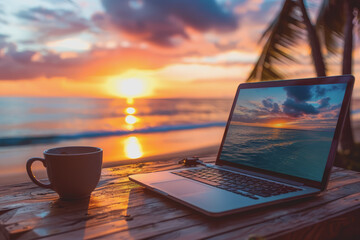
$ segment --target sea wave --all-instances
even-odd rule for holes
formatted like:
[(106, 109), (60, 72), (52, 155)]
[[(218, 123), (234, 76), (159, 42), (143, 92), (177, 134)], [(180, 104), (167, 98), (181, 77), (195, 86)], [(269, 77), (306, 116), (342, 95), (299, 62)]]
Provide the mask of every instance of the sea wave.
[(69, 140), (76, 140), (88, 138), (92, 138), (113, 136), (117, 136), (133, 134), (138, 133), (154, 133), (194, 129), (214, 127), (224, 127), (226, 124), (226, 122), (211, 122), (207, 123), (186, 124), (182, 125), (175, 125), (159, 126), (140, 129), (130, 130), (100, 131), (92, 131), (70, 134), (47, 135), (35, 136), (24, 136), (8, 137), (0, 138), (0, 147), (37, 144), (54, 143)]

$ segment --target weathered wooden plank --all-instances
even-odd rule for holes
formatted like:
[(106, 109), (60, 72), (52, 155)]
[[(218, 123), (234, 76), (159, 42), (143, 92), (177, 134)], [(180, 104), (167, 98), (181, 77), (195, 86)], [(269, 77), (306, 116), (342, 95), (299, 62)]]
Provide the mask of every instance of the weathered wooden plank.
[[(51, 210), (52, 211), (57, 210), (56, 215), (71, 213), (77, 212), (75, 211), (80, 211), (84, 208), (82, 203), (87, 200), (82, 200), (74, 202), (62, 201), (57, 198), (50, 202), (35, 202), (37, 203), (28, 202), (21, 205), (21, 207), (17, 207), (17, 205), (11, 205), (16, 213), (16, 218), (6, 221), (7, 225), (13, 222), (17, 222), (20, 220), (26, 220), (32, 214), (37, 214)], [(102, 208), (106, 207), (110, 209), (114, 209), (120, 205), (128, 206), (132, 206), (138, 202), (143, 204), (146, 199), (142, 196), (143, 190), (139, 188), (131, 189), (132, 195), (136, 195), (136, 193), (142, 193), (135, 200), (130, 203), (128, 201), (129, 194), (130, 188), (128, 191), (124, 192), (119, 191), (119, 194), (114, 195), (112, 198), (106, 199), (106, 197), (98, 197), (93, 195), (90, 199), (89, 205), (86, 204), (86, 209), (99, 209), (99, 211), (104, 211)]]
[[(154, 169), (158, 171), (162, 171), (171, 169), (175, 169), (181, 167), (177, 162), (171, 161), (162, 161), (164, 162), (152, 163), (143, 163), (129, 165), (113, 168), (108, 169), (104, 169), (102, 174), (102, 178), (96, 190), (94, 191), (95, 193), (101, 191), (104, 187), (108, 188), (108, 185), (118, 183), (127, 182), (128, 180), (127, 176), (133, 174), (140, 172), (144, 173), (147, 172), (152, 172)], [(7, 206), (14, 205), (18, 205), (23, 203), (27, 200), (40, 201), (51, 201), (58, 196), (50, 190), (40, 188), (31, 183), (25, 184), (20, 184), (21, 188), (26, 188), (24, 189), (17, 190), (18, 193), (14, 194), (9, 194), (6, 196), (0, 198), (0, 209)], [(214, 160), (213, 156), (205, 160), (206, 162), (210, 162)], [(36, 198), (37, 196), (41, 196), (41, 199)], [(103, 191), (101, 194), (104, 195)]]
[[(150, 162), (133, 164), (110, 168), (104, 168), (102, 172), (102, 178), (120, 177), (121, 175), (126, 176), (132, 174), (134, 174), (138, 172), (159, 171), (167, 170), (167, 166), (170, 169), (179, 168), (183, 165), (178, 165), (176, 160), (166, 160), (168, 161)], [(27, 183), (23, 183), (6, 186), (2, 186), (0, 190), (0, 197), (7, 195), (12, 194), (22, 193), (24, 190), (28, 190), (30, 188), (36, 188), (36, 186), (30, 182), (25, 182)], [(207, 157), (205, 158), (201, 158), (202, 161), (209, 163), (215, 163), (215, 157)], [(333, 172), (343, 171), (343, 168), (333, 168)]]
[[(144, 164), (128, 165), (120, 167), (112, 168), (103, 170), (101, 179), (99, 185), (100, 187), (104, 185), (109, 182), (118, 181), (120, 177), (122, 181), (126, 181), (128, 180), (127, 176), (132, 175), (130, 174), (153, 172), (155, 168), (159, 171), (163, 171), (171, 169), (176, 169), (182, 166), (177, 164), (175, 166), (173, 162), (166, 161), (165, 163), (159, 164), (159, 168), (154, 167), (153, 164), (149, 163)], [(4, 206), (8, 206), (10, 204), (14, 204), (18, 202), (22, 202), (25, 200), (34, 199), (36, 195), (40, 195), (42, 198), (42, 200), (51, 200), (58, 195), (51, 190), (43, 189), (37, 186), (32, 183), (21, 184), (21, 189), (17, 189), (16, 191), (9, 191), (9, 193), (5, 195), (0, 197), (0, 208)], [(101, 190), (102, 189), (98, 187), (94, 192)], [(47, 196), (50, 199), (46, 199)]]
[[(360, 188), (359, 182), (347, 185), (349, 187), (345, 189), (336, 188), (320, 195), (320, 196), (306, 200), (299, 200), (279, 205), (275, 205), (257, 210), (250, 211), (234, 215), (229, 217), (209, 220), (204, 224), (195, 225), (190, 228), (170, 232), (161, 236), (156, 236), (155, 239), (165, 239), (180, 238), (184, 239), (205, 238), (215, 235), (221, 235), (229, 231), (234, 231), (234, 229), (240, 229), (249, 226), (260, 224), (269, 220), (274, 220), (276, 223), (276, 219), (296, 213), (310, 210), (311, 211), (317, 208), (322, 209), (323, 205), (342, 199), (346, 196), (359, 192)], [(272, 229), (276, 232), (276, 227)], [(250, 236), (250, 232), (249, 234), (245, 236)]]
[[(38, 228), (44, 224), (50, 225), (52, 224), (58, 226), (58, 225), (65, 214), (70, 215), (65, 218), (82, 218), (81, 213), (82, 215), (82, 208), (81, 204), (63, 202), (61, 211), (56, 214), (47, 214), (46, 221), (41, 221), (41, 213), (45, 212), (49, 212), (49, 206), (47, 202), (42, 202), (41, 204), (37, 203), (37, 204), (30, 203), (27, 207), (23, 207), (17, 212), (16, 216), (6, 222), (7, 226), (21, 221), (22, 224), (17, 224), (18, 229), (24, 226), (31, 226), (35, 227), (35, 223)], [(89, 203), (88, 210), (95, 211), (99, 212), (101, 214), (104, 212), (110, 211), (113, 209), (120, 209), (128, 206), (126, 205), (133, 205), (138, 201), (136, 201), (139, 196), (134, 198), (136, 200), (132, 200), (130, 204), (126, 201), (119, 201), (116, 199), (123, 199), (123, 197), (127, 197), (127, 192), (121, 196), (116, 196), (115, 201), (110, 200), (114, 198), (107, 199), (106, 197), (105, 198), (97, 199), (97, 202), (105, 203), (104, 207)], [(139, 202), (146, 204), (143, 200)], [(70, 208), (66, 208), (67, 205)], [(35, 216), (34, 213), (38, 213)], [(344, 184), (344, 182), (341, 183)]]
[[(107, 182), (118, 179), (122, 177), (125, 179), (128, 175), (139, 173), (143, 173), (157, 171), (163, 171), (173, 169), (181, 168), (182, 166), (173, 161), (167, 161), (165, 162), (160, 162), (157, 164), (148, 163), (127, 165), (122, 166), (113, 168), (107, 168), (103, 169), (101, 179), (99, 185), (100, 186)], [(2, 204), (9, 204), (11, 200), (13, 203), (17, 200), (21, 201), (25, 199), (31, 199), (34, 194), (32, 195), (28, 192), (34, 191), (40, 194), (47, 195), (53, 192), (50, 190), (42, 189), (30, 182), (7, 186), (3, 186), (0, 190), (0, 208)], [(338, 177), (345, 176), (349, 174), (354, 174), (354, 171), (345, 171), (340, 168), (335, 168), (335, 169), (331, 176), (331, 179)], [(211, 157), (210, 160), (204, 162), (213, 162)]]
[[(167, 209), (162, 206), (154, 206), (158, 204), (156, 202), (155, 204), (151, 204), (146, 208), (135, 208), (131, 210), (138, 216), (134, 217), (134, 218), (128, 215), (126, 210), (111, 213), (111, 218), (106, 214), (102, 215), (92, 216), (86, 219), (78, 221), (69, 221), (68, 224), (60, 224), (62, 225), (57, 227), (45, 226), (37, 227), (36, 231), (42, 230), (37, 237), (42, 237), (46, 236), (48, 238), (52, 236), (59, 239), (76, 239), (80, 238), (83, 234), (84, 230), (84, 226), (86, 226), (86, 231), (88, 236), (95, 237), (99, 231), (103, 234), (107, 232), (117, 231), (119, 229), (128, 229), (128, 225), (135, 224), (151, 224), (155, 221), (162, 221), (163, 218), (167, 219), (170, 218), (178, 218), (179, 214), (183, 215), (185, 213), (180, 209), (176, 209), (170, 213)], [(150, 218), (149, 219), (148, 215), (153, 213), (156, 209), (157, 214)], [(24, 234), (20, 239), (28, 239), (30, 235)], [(42, 235), (43, 232), (46, 235)], [(60, 233), (62, 235), (56, 235)]]
[(333, 173), (339, 171), (343, 171), (346, 169), (338, 167), (334, 166), (333, 166), (331, 170), (332, 172)]
[[(136, 184), (127, 180), (126, 184), (112, 184), (109, 188), (102, 191), (95, 192), (92, 196), (89, 208), (97, 208), (105, 206), (113, 206), (119, 203), (129, 205), (128, 200), (128, 196), (131, 189), (132, 193), (143, 191), (139, 188), (136, 191), (136, 187), (138, 187)], [(22, 213), (24, 217), (29, 215), (32, 212), (36, 213), (41, 212), (45, 210), (49, 210), (54, 202), (58, 201), (57, 197), (53, 197), (52, 201), (25, 201), (20, 204), (15, 204), (7, 206), (8, 209), (9, 207), (16, 208), (22, 208), (18, 212), (18, 216)], [(64, 201), (61, 203), (71, 209), (71, 211), (75, 211), (79, 208), (77, 202), (70, 202)], [(65, 208), (60, 210), (66, 214), (67, 208)]]
[[(122, 165), (117, 167), (105, 168), (102, 171), (102, 178), (109, 178), (114, 177), (125, 176), (139, 172), (142, 172), (147, 170), (152, 172), (153, 171), (164, 170), (168, 167), (172, 166), (174, 168), (181, 167), (181, 165), (177, 165), (178, 161), (173, 159), (171, 160), (152, 162), (138, 163), (134, 164)], [(0, 187), (0, 197), (5, 196), (11, 194), (15, 194), (20, 193), (25, 190), (27, 190), (32, 187), (37, 188), (36, 184), (35, 186), (29, 179), (29, 182), (7, 185)]]
[[(177, 161), (171, 160), (169, 161), (164, 161), (153, 163), (154, 162), (142, 163), (134, 164), (111, 168), (107, 168), (103, 169), (102, 176), (102, 181), (107, 181), (111, 179), (115, 179), (122, 176), (126, 176), (140, 172), (144, 173), (146, 172), (161, 171), (178, 168), (182, 167), (182, 165), (178, 165)], [(6, 186), (3, 186), (0, 190), (0, 203), (5, 202), (9, 199), (5, 199), (2, 202), (4, 196), (13, 196), (17, 195), (21, 197), (25, 194), (31, 189), (38, 189), (38, 187), (30, 182), (26, 182), (28, 183), (23, 183)], [(206, 158), (202, 158), (203, 162), (213, 163), (216, 158), (210, 157)], [(340, 171), (345, 171), (340, 168), (334, 168), (333, 173)]]
[[(128, 175), (141, 172), (149, 172), (161, 170), (167, 170), (181, 167), (182, 166), (169, 161), (160, 163), (161, 167), (157, 168), (157, 163), (135, 164), (103, 170), (102, 180), (98, 187), (95, 191), (92, 198), (97, 199), (97, 204), (89, 203), (86, 209), (72, 203), (68, 206), (56, 210), (42, 218), (41, 214), (49, 210), (49, 204), (57, 200), (57, 195), (42, 189), (36, 190), (34, 195), (28, 194), (32, 191), (24, 185), (19, 186), (15, 192), (20, 193), (11, 204), (0, 203), (0, 210), (11, 207), (17, 208), (8, 211), (6, 222), (10, 236), (25, 239), (51, 236), (56, 239), (67, 237), (100, 237), (104, 236), (110, 238), (136, 238), (153, 237), (155, 233), (164, 237), (178, 234), (182, 228), (209, 227), (213, 226), (215, 234), (219, 226), (213, 220), (166, 199), (150, 193), (145, 193), (126, 179)], [(331, 195), (316, 203), (312, 203), (314, 207), (348, 196), (352, 190), (351, 185), (360, 181), (359, 175), (351, 171), (335, 168), (331, 176), (331, 181), (328, 188)], [(274, 219), (295, 211), (298, 206), (294, 203), (281, 206), (279, 215), (273, 213), (276, 209), (266, 209)], [(244, 219), (238, 215), (221, 219), (228, 224), (232, 224), (234, 219)], [(227, 232), (235, 231), (241, 226), (242, 221), (238, 220), (238, 224)], [(253, 217), (261, 220), (265, 213), (257, 211), (258, 215)], [(302, 207), (306, 210), (310, 205)], [(133, 191), (132, 197), (127, 196)], [(161, 214), (153, 216), (154, 212)], [(345, 184), (348, 188), (342, 189)], [(293, 210), (286, 211), (287, 207)], [(130, 210), (131, 217), (127, 216)], [(0, 220), (5, 218), (4, 213)], [(209, 158), (212, 162), (215, 158)], [(22, 193), (19, 189), (23, 189)], [(14, 212), (16, 213), (9, 217)]]
[[(75, 231), (67, 232), (63, 234), (47, 237), (49, 239), (90, 239), (100, 237), (106, 237), (113, 240), (113, 236), (106, 236), (112, 233), (119, 231), (131, 232), (133, 230), (137, 232), (136, 228), (134, 229), (131, 225), (140, 225), (152, 228), (151, 232), (158, 232), (162, 230), (156, 226), (154, 226), (158, 223), (162, 223), (166, 219), (166, 223), (162, 227), (169, 229), (177, 228), (185, 226), (187, 227), (193, 224), (199, 224), (202, 220), (197, 220), (193, 217), (185, 220), (179, 217), (187, 214), (183, 210), (175, 209), (173, 211), (169, 211), (166, 209), (159, 209), (151, 218), (147, 215), (138, 215), (135, 219), (130, 221), (122, 220), (112, 222), (94, 226), (95, 227), (87, 227), (85, 232), (83, 228)], [(127, 233), (125, 239), (129, 239)]]
[(298, 240), (307, 239), (339, 239), (356, 240), (360, 239), (360, 230), (359, 226), (360, 218), (360, 209), (349, 212), (345, 214), (329, 219), (319, 224), (311, 225), (299, 230), (293, 232), (289, 231), (284, 234), (280, 236), (276, 235), (272, 235), (270, 239), (276, 239), (281, 240), (294, 239), (292, 240), (300, 239)]
[[(33, 222), (39, 225), (42, 219), (48, 224), (51, 224), (53, 219), (57, 219), (56, 223), (62, 218), (75, 218), (80, 216), (84, 209), (88, 211), (97, 212), (101, 213), (118, 209), (124, 209), (130, 206), (137, 206), (147, 204), (152, 201), (158, 201), (157, 198), (149, 196), (145, 198), (142, 189), (134, 189), (131, 195), (136, 197), (129, 204), (129, 191), (115, 195), (114, 198), (108, 199), (104, 198), (92, 197), (88, 203), (86, 200), (74, 202), (68, 202), (59, 200), (55, 200), (49, 203), (47, 202), (41, 202), (33, 204), (31, 203), (18, 209), (12, 210), (17, 213), (12, 218), (4, 221), (0, 215), (0, 221), (8, 225), (15, 224), (19, 227), (23, 224), (28, 225)], [(19, 222), (23, 223), (19, 224)]]
[[(132, 185), (127, 188), (115, 188), (121, 184), (130, 184), (127, 178), (120, 178), (117, 183), (113, 181), (107, 184), (111, 184), (111, 191), (98, 191), (92, 196), (96, 196), (100, 202), (105, 204), (102, 206), (110, 205), (118, 203), (118, 199), (122, 199), (127, 193), (122, 194), (122, 190), (123, 191), (127, 189), (132, 189), (133, 185)], [(41, 201), (39, 200), (35, 202), (31, 201), (24, 201), (20, 204), (11, 204), (6, 207), (8, 208), (10, 207), (15, 208), (23, 207), (24, 208), (20, 211), (27, 216), (33, 212), (40, 212), (48, 209), (48, 203), (47, 199), (41, 198)], [(356, 176), (350, 175), (351, 176), (342, 177), (340, 180), (339, 178), (333, 181), (329, 184), (328, 189), (338, 186), (342, 186), (359, 180)], [(57, 196), (52, 195), (53, 197), (52, 201), (57, 201)], [(121, 195), (116, 195), (114, 196), (113, 192), (121, 193)], [(109, 187), (105, 185), (98, 189), (103, 190), (101, 189)], [(73, 205), (73, 211), (76, 211), (76, 204)], [(16, 221), (20, 220), (21, 218), (19, 215)], [(66, 208), (62, 211), (66, 212)], [(91, 205), (88, 207), (90, 208), (93, 206)], [(39, 202), (44, 204), (38, 204)], [(27, 206), (31, 205), (31, 207)], [(24, 210), (28, 209), (28, 211)], [(20, 212), (19, 210), (18, 216)]]
[(193, 216), (189, 219), (179, 218), (174, 218), (167, 221), (163, 221), (153, 222), (150, 224), (142, 225), (141, 229), (135, 228), (130, 228), (122, 231), (118, 231), (114, 234), (104, 235), (102, 234), (96, 238), (101, 239), (140, 239), (148, 239), (153, 236), (159, 234), (165, 233), (180, 229), (186, 229), (192, 226), (197, 224), (201, 224), (205, 220), (200, 216)]
[[(39, 215), (34, 218), (22, 220), (20, 224), (17, 221), (7, 225), (7, 230), (11, 233), (24, 226), (29, 226), (35, 229), (42, 229), (47, 231), (45, 232), (63, 232), (78, 229), (78, 225), (75, 224), (69, 225), (69, 222), (75, 222), (81, 224), (86, 222), (87, 226), (97, 225), (108, 222), (131, 217), (134, 218), (132, 214), (142, 214), (151, 211), (148, 209), (154, 210), (155, 208), (158, 210), (166, 207), (163, 202), (158, 201), (158, 199), (150, 196), (143, 200), (131, 204), (132, 206), (128, 208), (127, 204), (119, 204), (112, 209), (108, 208), (108, 209), (105, 208), (100, 211), (97, 209), (87, 209), (85, 204), (83, 211), (79, 210), (75, 212), (68, 211), (67, 213), (55, 214), (59, 210), (55, 208), (55, 213), (49, 212), (48, 215), (43, 218)], [(132, 211), (131, 216), (127, 212), (131, 210)]]
[[(98, 187), (94, 192), (101, 190), (100, 186), (107, 186), (106, 183), (112, 183), (116, 181), (126, 181), (128, 175), (139, 173), (153, 172), (152, 166), (156, 171), (161, 171), (179, 168), (182, 166), (177, 164), (172, 161), (167, 161), (165, 162), (159, 163), (159, 168), (156, 168), (156, 165), (149, 163), (129, 165), (114, 168), (104, 169), (102, 175), (101, 180)], [(12, 189), (7, 195), (0, 197), (0, 208), (7, 206), (11, 204), (20, 203), (30, 199), (36, 199), (37, 195), (40, 195), (42, 201), (51, 200), (58, 195), (51, 190), (39, 188), (32, 183), (25, 184), (21, 184), (21, 189), (18, 189), (14, 192)], [(337, 171), (331, 175), (331, 179), (347, 176), (356, 173), (352, 171), (344, 171), (337, 167)], [(163, 166), (164, 168), (160, 167)]]
[[(149, 231), (149, 230), (148, 226), (145, 225), (144, 227), (140, 229), (138, 227), (135, 232), (135, 229), (132, 231), (137, 233), (136, 237), (137, 236), (141, 236), (141, 238), (147, 236), (145, 237), (150, 237), (145, 235), (148, 234), (153, 234), (153, 231)], [(127, 238), (128, 236), (128, 232), (126, 231), (123, 231), (119, 232), (109, 236), (111, 238)], [(176, 224), (175, 227), (172, 223), (174, 220), (172, 219), (168, 222), (162, 222), (162, 223), (164, 226), (164, 230), (169, 229), (173, 230), (176, 229)], [(181, 222), (184, 224), (180, 226), (180, 225), (177, 227), (184, 227), (189, 225), (186, 223), (188, 219), (183, 219), (179, 222)], [(174, 227), (168, 228), (170, 227), (166, 227), (166, 225), (170, 225)], [(206, 218), (202, 220), (204, 220), (204, 222), (206, 222)], [(157, 228), (156, 232), (159, 233), (158, 229)], [(192, 221), (191, 225), (195, 224)], [(124, 230), (130, 230), (128, 229), (121, 229)], [(109, 232), (106, 232), (106, 234), (109, 234)], [(176, 220), (176, 221), (180, 221), (178, 220)], [(92, 237), (94, 237), (93, 235)]]
[(301, 229), (294, 231), (288, 231), (285, 233), (270, 235), (272, 236), (267, 239), (287, 240), (288, 239), (297, 240), (310, 239), (339, 239), (356, 240), (360, 239), (360, 230), (359, 226), (360, 220), (360, 209), (349, 212), (345, 214), (329, 219), (317, 224), (311, 225)]
[(356, 173), (357, 174), (349, 174), (344, 176), (333, 178), (329, 183), (327, 187), (327, 191), (336, 187), (342, 187), (346, 185), (351, 183), (358, 182), (360, 178), (360, 174)]
[[(297, 212), (264, 222), (265, 223), (251, 225), (245, 228), (238, 229), (235, 231), (229, 232), (219, 235), (209, 239), (232, 239), (237, 238), (240, 236), (246, 236), (255, 235), (270, 239), (283, 233), (292, 232), (303, 229), (305, 227), (312, 227), (325, 221), (353, 212), (355, 217), (357, 212), (360, 208), (360, 194), (359, 192), (323, 205), (321, 208), (311, 208), (304, 211)], [(335, 233), (331, 233), (336, 237), (342, 237)], [(347, 224), (351, 224), (352, 223), (346, 220)], [(304, 235), (299, 237), (303, 239)], [(325, 239), (327, 239), (325, 235)]]
[(8, 234), (2, 225), (0, 225), (0, 240), (5, 240), (10, 238)]
[[(14, 217), (5, 223), (10, 227), (12, 231), (15, 231), (23, 226), (27, 226), (31, 225), (34, 227), (41, 227), (41, 224), (54, 225), (53, 227), (57, 227), (61, 225), (61, 219), (73, 219), (82, 218), (82, 213), (81, 209), (83, 208), (81, 204), (77, 204), (73, 202), (61, 202), (61, 209), (54, 209), (45, 202), (36, 204), (28, 204), (28, 206), (17, 210), (19, 213)], [(126, 209), (139, 205), (145, 205), (159, 200), (158, 196), (145, 195), (142, 189), (136, 188), (131, 190), (131, 200), (129, 203), (129, 192), (121, 195), (117, 195), (109, 200), (102, 197), (100, 198), (90, 199), (95, 202), (86, 207), (93, 215), (96, 214), (104, 215), (103, 213), (110, 212), (109, 215), (114, 213), (110, 213), (115, 209)], [(42, 219), (44, 213), (46, 217)], [(142, 195), (139, 195), (140, 191)]]

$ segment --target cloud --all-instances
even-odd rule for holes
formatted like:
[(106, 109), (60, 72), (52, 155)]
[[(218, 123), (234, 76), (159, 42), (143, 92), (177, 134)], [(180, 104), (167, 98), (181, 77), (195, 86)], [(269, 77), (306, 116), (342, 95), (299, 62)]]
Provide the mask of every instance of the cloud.
[(319, 113), (319, 110), (318, 110), (313, 106), (312, 105), (305, 102), (301, 102), (288, 98), (283, 104), (283, 112), (289, 116), (294, 117), (296, 118), (301, 116), (310, 114), (315, 115)]
[(280, 107), (279, 107), (278, 103), (274, 102), (273, 101), (271, 98), (265, 98), (267, 99), (263, 99), (262, 102), (263, 106), (267, 109), (266, 110), (272, 113), (281, 113)]
[(313, 97), (311, 92), (312, 86), (290, 86), (288, 87), (284, 87), (285, 92), (286, 90), (287, 96), (287, 97), (292, 99), (298, 102), (304, 102), (309, 100)]
[[(315, 115), (320, 113), (321, 112), (312, 105), (306, 102), (313, 98), (313, 95), (312, 90), (313, 86), (290, 86), (288, 87), (284, 87), (284, 89), (287, 95), (287, 98), (283, 104), (283, 112), (289, 116), (295, 118), (297, 118), (306, 115)], [(326, 101), (326, 100), (325, 99), (323, 103), (325, 107)]]
[(340, 111), (340, 109), (342, 105), (342, 103), (338, 104), (336, 104), (331, 106), (329, 110), (336, 110)]
[(326, 91), (326, 89), (319, 86), (316, 86), (315, 91), (317, 97), (321, 97), (325, 95)]
[[(273, 94), (267, 92), (265, 97), (255, 99), (257, 100), (246, 101), (241, 105), (237, 105), (232, 119), (233, 121), (247, 125), (254, 126), (272, 126), (278, 123), (284, 123), (283, 126), (287, 128), (302, 129), (325, 130), (333, 130), (336, 123), (338, 112), (339, 114), (340, 104), (331, 105), (331, 97), (325, 97), (321, 99), (313, 99), (313, 95), (317, 94), (308, 87), (297, 86), (296, 89), (300, 91), (294, 91), (295, 87), (283, 89), (287, 93), (287, 97), (285, 100), (279, 100), (284, 97), (277, 97)], [(327, 90), (332, 90), (332, 86), (326, 86)], [(277, 103), (281, 101), (282, 104)]]
[(253, 110), (249, 112), (235, 112), (235, 113), (232, 118), (232, 121), (243, 123), (268, 123), (274, 121), (281, 121), (288, 122), (291, 118), (286, 115), (281, 115), (269, 114), (269, 112), (266, 112)]
[(142, 40), (147, 41), (162, 46), (175, 46), (185, 39), (189, 39), (188, 27), (200, 32), (212, 31), (225, 32), (234, 30), (238, 27), (237, 18), (231, 11), (226, 11), (218, 4), (216, 0), (165, 0), (149, 0), (145, 1), (141, 0), (103, 0), (102, 3), (106, 12), (109, 16), (112, 24), (121, 32), (127, 33), (137, 37)]
[[(198, 54), (193, 57), (186, 57), (182, 60), (187, 63), (195, 63), (206, 64), (219, 65), (219, 64), (228, 66), (232, 65), (247, 64), (251, 67), (252, 67), (253, 63), (259, 57), (255, 54), (246, 52), (238, 51), (232, 50), (234, 51), (225, 52), (221, 52), (213, 55), (209, 55), (205, 50), (202, 55)], [(250, 67), (249, 70), (250, 72)]]
[(4, 59), (5, 51), (5, 50), (9, 50), (14, 49), (15, 45), (15, 44), (10, 43), (6, 40), (8, 37), (7, 35), (1, 34), (0, 35), (0, 59), (1, 61), (3, 57)]
[(55, 39), (59, 37), (72, 35), (80, 33), (89, 30), (90, 26), (87, 20), (83, 18), (78, 16), (78, 14), (73, 11), (60, 9), (61, 10), (53, 10), (41, 7), (35, 7), (27, 10), (20, 11), (15, 15), (19, 18), (26, 21), (31, 24), (30, 26), (34, 29), (39, 36), (39, 40)]
[(262, 103), (264, 107), (268, 108), (272, 108), (273, 106), (273, 102), (271, 98), (267, 98), (263, 100), (262, 99)]
[(8, 43), (6, 42), (6, 38), (9, 36), (2, 34), (0, 34), (0, 50), (3, 49), (8, 46)]
[(67, 4), (77, 7), (79, 7), (74, 1), (70, 0), (65, 0), (61, 1), (55, 0), (44, 0), (42, 1), (47, 2), (53, 4), (58, 4), (56, 5), (63, 4)]
[(9, 24), (8, 21), (5, 20), (1, 15), (0, 13), (0, 24), (4, 24), (5, 25)]
[(330, 97), (325, 97), (327, 98), (320, 99), (319, 102), (320, 106), (317, 108), (321, 109), (328, 108), (330, 105), (329, 100), (330, 102)]
[(271, 112), (274, 113), (280, 113), (281, 111), (278, 104), (276, 103), (274, 103), (273, 106), (273, 108)]
[(4, 25), (8, 24), (8, 20), (7, 22), (3, 17), (6, 17), (5, 12), (3, 9), (4, 9), (4, 5), (3, 7), (2, 3), (0, 3), (0, 24), (4, 24)]
[(18, 49), (16, 44), (6, 41), (5, 38), (0, 38), (0, 80), (11, 80), (32, 79), (40, 77), (45, 77), (49, 78), (56, 77), (66, 77), (75, 80), (88, 80), (89, 78), (100, 77), (104, 80), (104, 77), (120, 74), (132, 68), (145, 70), (150, 69), (158, 69), (170, 64), (177, 62), (179, 55), (166, 55), (137, 48), (122, 48), (120, 47), (111, 49), (99, 48), (94, 48), (87, 52), (75, 53), (70, 52), (64, 53), (58, 53), (44, 50), (40, 51), (23, 51)]
[(250, 12), (258, 12), (261, 8), (262, 3), (263, 5), (264, 0), (245, 0), (243, 1), (239, 1), (240, 4), (238, 6), (237, 5), (235, 10), (240, 14), (247, 14)]
[(27, 50), (25, 51), (19, 51), (21, 52), (13, 51), (8, 53), (8, 55), (11, 55), (14, 60), (19, 63), (29, 63), (36, 52), (35, 51), (31, 51)]
[[(84, 62), (84, 59), (69, 60), (67, 59), (61, 59), (60, 55), (50, 52), (45, 52), (41, 55), (39, 52), (27, 50), (23, 51), (19, 51), (14, 43), (6, 43), (5, 48), (6, 50), (3, 56), (0, 56), (0, 80), (7, 80), (30, 79), (42, 76), (48, 77), (63, 76), (74, 76), (75, 72), (74, 69), (81, 67), (81, 63)], [(39, 60), (35, 61), (33, 57), (40, 54), (41, 58)]]
[(335, 84), (337, 85), (328, 86), (330, 85), (320, 86), (316, 86), (315, 91), (316, 97), (321, 97), (325, 96), (325, 94), (332, 91), (345, 90), (346, 84)]
[(223, 51), (227, 51), (231, 50), (238, 49), (238, 47), (239, 41), (237, 40), (235, 41), (230, 41), (226, 43), (214, 42), (214, 45), (218, 50)]
[(247, 101), (247, 106), (237, 105), (232, 119), (234, 121), (246, 123), (267, 123), (275, 120), (282, 121), (287, 121), (291, 118), (282, 112), (280, 108), (278, 103), (274, 102), (271, 98), (266, 98), (259, 102), (253, 101)]

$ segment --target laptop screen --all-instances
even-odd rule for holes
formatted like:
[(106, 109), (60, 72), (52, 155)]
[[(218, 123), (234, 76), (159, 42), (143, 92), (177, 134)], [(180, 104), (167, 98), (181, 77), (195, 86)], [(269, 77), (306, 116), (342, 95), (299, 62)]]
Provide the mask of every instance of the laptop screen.
[(220, 155), (221, 160), (280, 173), (311, 180), (321, 182), (323, 176), (344, 96), (347, 84), (343, 83), (335, 84), (305, 85), (295, 86), (240, 89), (228, 129)]

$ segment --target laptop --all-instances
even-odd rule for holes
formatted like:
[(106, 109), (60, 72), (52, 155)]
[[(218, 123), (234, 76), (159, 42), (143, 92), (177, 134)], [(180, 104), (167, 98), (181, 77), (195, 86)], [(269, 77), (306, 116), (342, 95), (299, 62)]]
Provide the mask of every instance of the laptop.
[(348, 110), (354, 82), (354, 77), (350, 75), (291, 80), (272, 81), (240, 84), (235, 97), (219, 150), (215, 164), (153, 173), (130, 175), (129, 179), (151, 190), (185, 205), (209, 216), (222, 216), (261, 207), (307, 197), (318, 194), (326, 189), (330, 173), (338, 146), (340, 133), (344, 123), (345, 115)]

